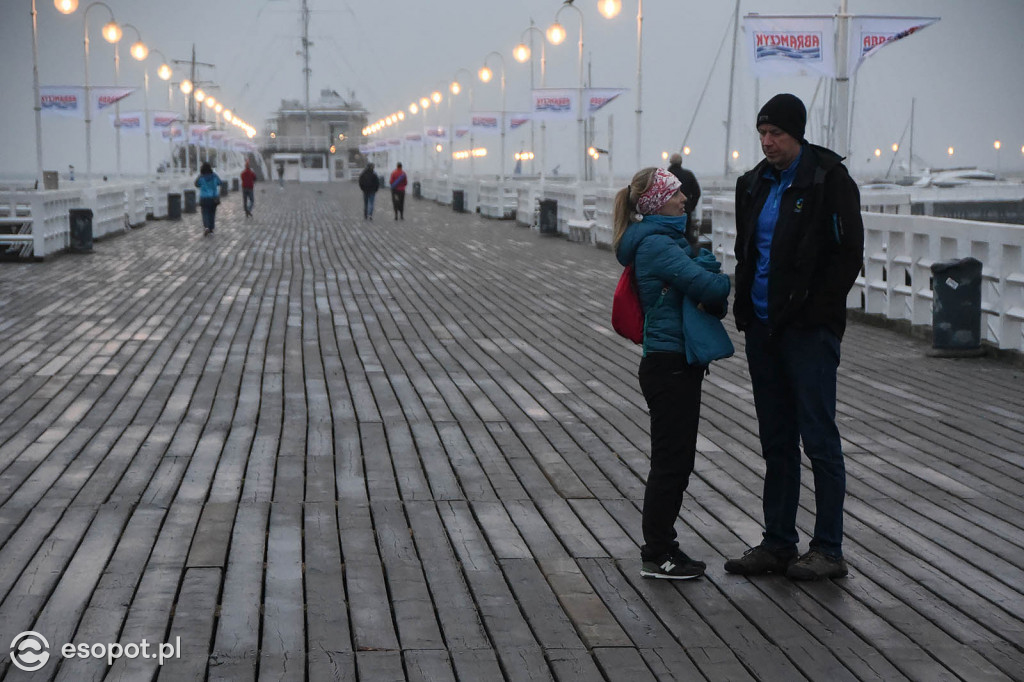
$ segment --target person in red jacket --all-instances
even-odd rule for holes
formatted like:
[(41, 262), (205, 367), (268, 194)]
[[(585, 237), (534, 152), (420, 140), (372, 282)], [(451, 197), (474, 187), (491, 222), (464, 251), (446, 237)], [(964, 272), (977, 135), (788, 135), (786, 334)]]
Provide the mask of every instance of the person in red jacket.
[(389, 183), (391, 188), (393, 206), (395, 213), (395, 220), (404, 219), (404, 202), (407, 183), (407, 176), (403, 169), (401, 161), (399, 162), (390, 177)]
[(247, 160), (244, 169), (240, 175), (241, 187), (242, 187), (243, 205), (244, 210), (247, 217), (251, 217), (254, 204), (254, 186), (256, 179), (256, 175), (250, 166)]

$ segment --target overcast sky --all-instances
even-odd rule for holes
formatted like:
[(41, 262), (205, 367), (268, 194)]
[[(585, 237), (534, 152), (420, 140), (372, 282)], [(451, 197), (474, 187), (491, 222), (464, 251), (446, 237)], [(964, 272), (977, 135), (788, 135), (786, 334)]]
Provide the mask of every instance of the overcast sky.
[[(1003, 142), (998, 162), (1003, 171), (1024, 169), (1024, 39), (1024, 0), (849, 0), (850, 13), (941, 17), (940, 23), (882, 50), (863, 65), (856, 81), (851, 166), (862, 176), (883, 174), (893, 153), (889, 148), (904, 132), (916, 97), (915, 155), (930, 166), (975, 165), (995, 169), (994, 139)], [(508, 111), (528, 109), (530, 70), (511, 59), (511, 51), (533, 19), (544, 30), (562, 4), (556, 0), (311, 0), (312, 99), (325, 87), (353, 95), (376, 117), (391, 113), (435, 89), (443, 90), (461, 67), (475, 72), (492, 49), (505, 55)], [(135, 25), (146, 43), (172, 59), (187, 59), (195, 43), (198, 60), (217, 65), (201, 76), (220, 85), (216, 97), (259, 129), (284, 98), (303, 98), (300, 0), (106, 0), (119, 22)], [(677, 150), (693, 117), (688, 165), (703, 174), (721, 174), (724, 162), (733, 3), (726, 0), (649, 0), (644, 4), (642, 164), (661, 163), (660, 152)], [(576, 0), (584, 15), (585, 55), (595, 87), (625, 87), (631, 90), (597, 114), (597, 145), (607, 146), (611, 114), (616, 174), (634, 171), (636, 72), (636, 0), (624, 0), (621, 16), (610, 22), (597, 13), (596, 0)], [(0, 173), (34, 172), (30, 0), (0, 0)], [(41, 84), (83, 84), (83, 0), (75, 15), (60, 15), (49, 0), (37, 0)], [(778, 91), (790, 91), (811, 102), (819, 82), (813, 77), (752, 80), (742, 41), (737, 53), (732, 144), (741, 153), (735, 169), (747, 168), (759, 159), (753, 122), (758, 104)], [(84, 125), (79, 121), (44, 117), (44, 166), (64, 170), (69, 163), (85, 168)], [(561, 46), (547, 46), (548, 87), (576, 86), (578, 14), (569, 9), (560, 16), (570, 35)], [(113, 84), (113, 49), (99, 34), (107, 13), (101, 5), (89, 11), (90, 79), (93, 85)], [(809, 0), (742, 1), (740, 14), (834, 13), (840, 3)], [(550, 166), (573, 173), (574, 124), (548, 124)], [(107, 120), (93, 122), (94, 168), (113, 170), (112, 131)], [(121, 83), (142, 86), (142, 67), (126, 53), (135, 35), (129, 28), (121, 52)], [(499, 109), (498, 79), (475, 87), (476, 109)], [(141, 172), (145, 163), (140, 138), (125, 141), (124, 169)], [(155, 77), (156, 64), (151, 66), (151, 109), (167, 103), (167, 86)], [(508, 154), (529, 146), (528, 127), (508, 138)], [(142, 91), (125, 101), (123, 109), (142, 109)], [(466, 118), (465, 96), (454, 99), (457, 120)], [(443, 102), (439, 121), (429, 112), (429, 123), (447, 123), (448, 102)], [(822, 141), (820, 126), (807, 131), (810, 141)], [(710, 84), (699, 109), (696, 104), (710, 74)], [(173, 107), (181, 108), (181, 95), (174, 91)], [(884, 149), (881, 159), (872, 159), (875, 147)], [(498, 140), (483, 140), (495, 153)]]

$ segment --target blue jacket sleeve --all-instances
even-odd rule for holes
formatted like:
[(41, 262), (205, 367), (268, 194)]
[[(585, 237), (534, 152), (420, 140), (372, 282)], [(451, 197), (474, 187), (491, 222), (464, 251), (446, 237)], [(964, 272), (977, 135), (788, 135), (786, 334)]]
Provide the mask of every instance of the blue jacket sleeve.
[(727, 300), (731, 285), (728, 275), (711, 272), (695, 262), (678, 244), (666, 235), (653, 235), (643, 240), (638, 249), (636, 259), (638, 263), (643, 263), (647, 272), (697, 302), (712, 305), (723, 303)]

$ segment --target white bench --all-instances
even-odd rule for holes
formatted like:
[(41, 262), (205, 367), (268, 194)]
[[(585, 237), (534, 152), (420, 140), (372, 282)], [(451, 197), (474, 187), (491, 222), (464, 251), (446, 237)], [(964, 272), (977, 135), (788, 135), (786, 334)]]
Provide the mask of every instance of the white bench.
[(593, 231), (597, 223), (593, 220), (586, 220), (572, 219), (567, 221), (568, 239), (572, 242), (588, 244), (593, 244)]

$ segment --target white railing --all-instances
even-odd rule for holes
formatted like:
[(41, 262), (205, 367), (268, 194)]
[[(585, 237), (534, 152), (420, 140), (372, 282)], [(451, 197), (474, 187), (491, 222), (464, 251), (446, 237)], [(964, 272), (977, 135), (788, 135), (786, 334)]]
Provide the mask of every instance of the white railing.
[(451, 190), (462, 190), (464, 193), (464, 211), (471, 213), (475, 213), (478, 205), (478, 193), (479, 181), (469, 178), (454, 178), (451, 183)]
[[(1024, 226), (929, 217), (873, 213), (862, 213), (865, 230), (864, 274), (858, 279), (848, 298), (848, 307), (917, 325), (931, 325), (933, 296), (931, 277), (931, 264), (971, 256), (982, 262), (982, 337), (999, 348), (1024, 351)], [(714, 203), (713, 248), (726, 273), (734, 273), (736, 264), (733, 251), (735, 239), (735, 203), (733, 198), (716, 197)]]
[(608, 188), (603, 188), (596, 191), (595, 195), (594, 220), (596, 224), (594, 228), (594, 235), (595, 245), (605, 247), (611, 247), (613, 232), (613, 212), (615, 196), (619, 190)]
[(134, 227), (139, 226), (145, 223), (147, 215), (146, 206), (146, 183), (141, 181), (136, 182), (130, 182), (125, 189), (125, 212), (128, 217), (128, 223)]
[(541, 186), (537, 183), (531, 182), (517, 184), (516, 189), (517, 197), (516, 220), (517, 224), (528, 226), (535, 229), (539, 229), (538, 220), (539, 201), (542, 197)]
[(95, 239), (126, 229), (125, 214), (125, 195), (127, 188), (126, 183), (111, 183), (103, 185), (95, 185), (88, 188), (82, 193), (83, 205), (73, 208), (88, 208), (93, 211), (92, 224), (92, 234)]
[(0, 244), (21, 247), (20, 255), (43, 258), (69, 248), (70, 242), (70, 228), (68, 216), (70, 208), (83, 208), (82, 190), (65, 190), (0, 192), (0, 216), (19, 221), (24, 226), (18, 236), (0, 240)]
[(500, 219), (514, 218), (517, 208), (518, 199), (515, 187), (509, 183), (505, 183), (499, 180), (487, 180), (479, 182), (479, 196), (478, 203), (481, 216)]

